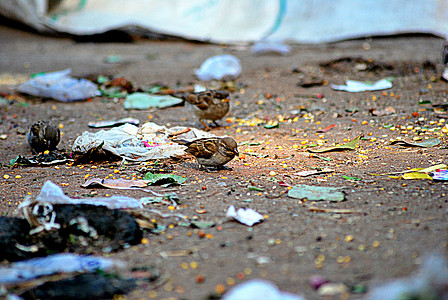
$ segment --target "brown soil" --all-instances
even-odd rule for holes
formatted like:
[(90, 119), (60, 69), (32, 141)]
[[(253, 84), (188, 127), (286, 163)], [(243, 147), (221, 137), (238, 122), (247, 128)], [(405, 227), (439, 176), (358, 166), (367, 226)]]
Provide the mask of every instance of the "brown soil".
[[(440, 62), (441, 39), (433, 37), (403, 37), (348, 41), (334, 44), (309, 46), (293, 46), (292, 54), (285, 56), (271, 55), (255, 56), (244, 46), (223, 46), (182, 42), (136, 40), (132, 43), (77, 43), (69, 39), (40, 36), (0, 26), (0, 72), (15, 75), (72, 68), (74, 76), (112, 75), (125, 77), (139, 87), (161, 82), (173, 88), (184, 88), (199, 82), (192, 73), (207, 57), (228, 52), (241, 59), (243, 71), (232, 94), (232, 107), (227, 119), (220, 122), (226, 126), (212, 131), (217, 135), (230, 135), (242, 144), (238, 150), (244, 155), (228, 164), (232, 171), (206, 172), (197, 169), (193, 158), (178, 162), (165, 162), (153, 169), (186, 176), (187, 183), (170, 189), (178, 194), (182, 203), (175, 211), (189, 218), (216, 222), (216, 227), (202, 230), (175, 225), (158, 235), (145, 232), (144, 237), (149, 243), (131, 247), (110, 256), (125, 260), (131, 267), (154, 266), (160, 269), (163, 278), (152, 285), (139, 288), (126, 296), (130, 299), (202, 299), (251, 278), (264, 278), (275, 282), (281, 289), (313, 299), (320, 297), (307, 283), (309, 276), (319, 274), (332, 281), (345, 283), (348, 287), (365, 284), (369, 288), (378, 283), (409, 274), (420, 265), (425, 254), (432, 252), (447, 253), (447, 183), (428, 180), (407, 180), (371, 175), (427, 167), (447, 161), (445, 124), (433, 110), (431, 104), (419, 105), (419, 100), (429, 100), (433, 104), (447, 102), (447, 83), (439, 78), (443, 68)], [(99, 162), (57, 167), (21, 167), (12, 169), (4, 166), (17, 155), (32, 156), (25, 137), (30, 124), (42, 118), (64, 127), (59, 149), (70, 149), (75, 138), (87, 130), (90, 121), (132, 117), (169, 126), (201, 126), (193, 114), (182, 106), (160, 110), (125, 111), (122, 102), (100, 97), (87, 101), (67, 103), (23, 96), (0, 109), (0, 134), (8, 136), (0, 141), (0, 209), (5, 216), (19, 216), (17, 205), (28, 195), (37, 196), (45, 180), (51, 180), (63, 188), (68, 197), (79, 197), (94, 192), (96, 196), (123, 195), (139, 198), (147, 195), (143, 192), (102, 189), (88, 190), (80, 187), (87, 174), (102, 178), (110, 174), (115, 177), (141, 175), (137, 164), (120, 166), (118, 162)], [(288, 184), (341, 187), (347, 199), (339, 203), (303, 201), (287, 197)], [(393, 88), (386, 91), (351, 93), (333, 91), (329, 83), (343, 84), (346, 79), (374, 81), (394, 75)], [(263, 223), (250, 227), (226, 219), (226, 210), (230, 206), (249, 207), (266, 216)], [(320, 141), (325, 146), (350, 141), (361, 134), (365, 134), (356, 150), (310, 155), (307, 147)], [(443, 142), (431, 148), (406, 148), (388, 144), (399, 137), (407, 141), (437, 137)], [(329, 166), (333, 173), (300, 178), (296, 172)], [(392, 115), (372, 116), (370, 109), (382, 110), (391, 105), (397, 111)], [(258, 119), (268, 122), (279, 121), (279, 127), (271, 129), (255, 124)], [(109, 55), (120, 55), (124, 61), (114, 64), (103, 62)], [(3, 85), (1, 90), (10, 96), (14, 87)], [(166, 214), (171, 212), (166, 205), (153, 206)], [(332, 124), (337, 126), (324, 134), (317, 131)], [(349, 214), (330, 213), (332, 209), (347, 209)], [(305, 82), (319, 82), (308, 88), (299, 87)], [(351, 293), (348, 299), (359, 299), (365, 295)], [(344, 180), (343, 175), (362, 179), (358, 181)], [(315, 207), (330, 210), (330, 212), (312, 212)], [(158, 220), (167, 225), (175, 220)], [(249, 187), (258, 187), (263, 191), (253, 191)], [(167, 188), (151, 187), (157, 192)]]

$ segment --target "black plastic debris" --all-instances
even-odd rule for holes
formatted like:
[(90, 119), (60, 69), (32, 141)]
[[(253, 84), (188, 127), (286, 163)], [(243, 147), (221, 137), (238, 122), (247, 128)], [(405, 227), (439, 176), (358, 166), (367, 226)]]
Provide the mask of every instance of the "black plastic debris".
[(23, 166), (48, 166), (60, 164), (65, 164), (65, 163), (74, 161), (71, 153), (58, 150), (41, 153), (30, 158), (23, 157), (22, 155), (19, 155), (10, 161), (10, 167)]
[(130, 245), (139, 244), (142, 238), (142, 230), (134, 219), (129, 213), (116, 209), (112, 210), (102, 206), (83, 205), (67, 205), (63, 204), (55, 205), (43, 202), (36, 202), (27, 208), (26, 216), (27, 220), (15, 218), (0, 217), (0, 260), (16, 261), (27, 258), (37, 257), (59, 252), (70, 252), (82, 254), (105, 253), (117, 251)]
[(70, 278), (57, 281), (49, 281), (31, 290), (27, 291), (19, 295), (24, 299), (63, 299), (67, 300), (96, 299), (112, 299), (116, 295), (124, 295), (133, 289), (136, 285), (130, 280), (125, 280), (113, 275), (101, 273), (97, 273), (95, 274), (83, 274)]

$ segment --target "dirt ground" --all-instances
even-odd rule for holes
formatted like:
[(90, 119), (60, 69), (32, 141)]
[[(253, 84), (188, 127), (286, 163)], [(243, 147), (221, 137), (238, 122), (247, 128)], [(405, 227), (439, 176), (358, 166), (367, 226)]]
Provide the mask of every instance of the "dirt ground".
[[(126, 299), (202, 299), (225, 292), (235, 285), (249, 279), (262, 278), (272, 281), (283, 290), (302, 295), (309, 299), (322, 299), (308, 284), (308, 277), (318, 274), (331, 281), (344, 283), (348, 288), (366, 286), (368, 290), (380, 283), (411, 274), (421, 263), (426, 254), (436, 252), (447, 255), (448, 225), (447, 183), (428, 180), (404, 180), (388, 175), (373, 175), (424, 167), (447, 162), (447, 129), (445, 121), (431, 104), (447, 103), (447, 83), (441, 79), (442, 65), (440, 56), (443, 39), (429, 36), (409, 36), (363, 39), (323, 45), (295, 45), (289, 55), (253, 55), (246, 46), (225, 46), (179, 41), (153, 41), (137, 39), (130, 43), (82, 43), (66, 38), (46, 37), (0, 25), (0, 88), (4, 96), (13, 95), (14, 85), (32, 73), (71, 68), (74, 76), (111, 75), (125, 77), (141, 88), (159, 82), (174, 88), (184, 88), (200, 82), (192, 73), (208, 57), (219, 54), (233, 54), (241, 60), (243, 73), (235, 82), (231, 110), (221, 127), (212, 131), (215, 135), (230, 135), (238, 142), (241, 156), (228, 164), (232, 171), (206, 172), (194, 168), (194, 158), (176, 162), (160, 162), (154, 170), (186, 176), (186, 184), (168, 189), (177, 193), (182, 203), (175, 212), (193, 219), (215, 222), (216, 226), (200, 230), (182, 226), (170, 226), (160, 234), (144, 233), (145, 243), (108, 255), (126, 261), (130, 267), (154, 266), (160, 270), (161, 278), (155, 283), (140, 287), (126, 295)], [(59, 149), (70, 149), (75, 139), (85, 131), (97, 131), (87, 126), (87, 122), (131, 117), (168, 126), (201, 126), (196, 117), (182, 106), (142, 111), (124, 110), (122, 101), (98, 97), (85, 101), (67, 103), (21, 95), (9, 104), (0, 106), (0, 145), (0, 210), (4, 216), (20, 216), (16, 206), (28, 195), (36, 196), (46, 180), (53, 180), (70, 198), (92, 193), (96, 196), (123, 195), (138, 198), (146, 196), (145, 192), (82, 188), (86, 175), (103, 178), (140, 176), (138, 164), (120, 166), (118, 162), (100, 162), (54, 167), (7, 167), (10, 160), (19, 154), (30, 157), (31, 151), (26, 141), (26, 133), (33, 122), (42, 119), (58, 124), (63, 134)], [(338, 187), (346, 193), (344, 202), (306, 201), (287, 197), (288, 187), (299, 184)], [(331, 90), (329, 83), (343, 84), (346, 79), (375, 81), (393, 75), (393, 88), (383, 91), (352, 93)], [(264, 221), (251, 227), (226, 219), (226, 210), (230, 205), (252, 208), (266, 217)], [(355, 150), (312, 154), (307, 150), (314, 145), (329, 146), (354, 139), (361, 134), (365, 135)], [(439, 145), (428, 148), (412, 148), (389, 144), (399, 138), (411, 142), (436, 137), (442, 141)], [(332, 173), (302, 177), (297, 172), (326, 167), (333, 169)], [(325, 299), (362, 299), (366, 294), (350, 293)], [(394, 114), (378, 116), (372, 114), (390, 106), (394, 108)], [(121, 56), (121, 63), (106, 63), (109, 56)], [(279, 127), (266, 129), (263, 122), (277, 122)], [(166, 205), (153, 206), (165, 213), (172, 213)], [(318, 131), (333, 124), (337, 127), (323, 133)], [(332, 209), (344, 209), (349, 213), (342, 214)], [(156, 186), (152, 190), (163, 191), (167, 189)]]

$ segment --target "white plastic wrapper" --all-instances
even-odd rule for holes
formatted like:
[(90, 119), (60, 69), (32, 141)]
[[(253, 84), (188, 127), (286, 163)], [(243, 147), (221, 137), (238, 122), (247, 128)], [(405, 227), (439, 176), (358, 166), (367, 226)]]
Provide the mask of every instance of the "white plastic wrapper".
[(266, 280), (258, 279), (252, 279), (236, 286), (231, 289), (224, 295), (223, 300), (306, 300), (302, 297), (301, 296), (279, 290), (277, 286), (271, 282)]
[(113, 268), (121, 268), (126, 267), (124, 263), (120, 261), (96, 256), (79, 255), (67, 253), (60, 253), (41, 258), (37, 258), (14, 263), (8, 266), (0, 267), (0, 284), (15, 284), (25, 282), (43, 276), (61, 273), (95, 272), (97, 270), (105, 270)]
[(292, 48), (288, 45), (278, 42), (266, 41), (262, 41), (254, 44), (251, 48), (251, 52), (258, 55), (265, 54), (273, 53), (277, 54), (286, 55), (290, 53)]
[(248, 208), (240, 208), (237, 212), (235, 208), (233, 205), (228, 208), (227, 215), (226, 213), (227, 217), (236, 219), (238, 221), (248, 226), (252, 226), (257, 223), (260, 222), (264, 219), (262, 215), (252, 209)]
[(195, 74), (197, 78), (204, 81), (215, 80), (220, 80), (225, 79), (230, 80), (238, 78), (241, 73), (242, 68), (239, 59), (232, 55), (227, 54), (223, 55), (219, 55), (208, 58), (201, 66), (199, 69), (195, 70)]
[(345, 91), (350, 92), (356, 92), (373, 91), (389, 89), (393, 86), (391, 81), (387, 79), (383, 79), (373, 83), (369, 83), (351, 80), (347, 80), (345, 85), (337, 85), (331, 84), (331, 88), (335, 90)]
[[(175, 133), (188, 127), (174, 127), (169, 129), (164, 126), (160, 126), (152, 122), (147, 122), (140, 128), (134, 125), (127, 124), (107, 130), (102, 130), (95, 133), (86, 131), (82, 135), (77, 137), (72, 147), (73, 152), (85, 153), (94, 148), (98, 147), (103, 143), (102, 149), (107, 151), (124, 159), (134, 161), (146, 161), (152, 159), (160, 159), (183, 155), (186, 147), (171, 141), (168, 137), (170, 133)], [(189, 132), (177, 136), (178, 139), (190, 141), (198, 138), (214, 136), (212, 134), (191, 127)]]
[(67, 68), (66, 70), (48, 73), (36, 76), (36, 77), (20, 85), (18, 89), (21, 93), (23, 93), (39, 97), (50, 98), (65, 102), (69, 102), (79, 100), (83, 100), (92, 97), (100, 95), (97, 86), (93, 83), (85, 79), (76, 79), (70, 76), (71, 70)]

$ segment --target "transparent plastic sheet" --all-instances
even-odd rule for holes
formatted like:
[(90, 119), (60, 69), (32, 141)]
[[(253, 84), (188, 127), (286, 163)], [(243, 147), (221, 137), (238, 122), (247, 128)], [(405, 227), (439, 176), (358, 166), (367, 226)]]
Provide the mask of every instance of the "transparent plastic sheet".
[(39, 277), (59, 273), (63, 273), (94, 272), (98, 270), (105, 270), (113, 268), (124, 268), (125, 264), (121, 261), (95, 256), (79, 255), (67, 253), (62, 253), (60, 254), (56, 254), (45, 257), (32, 259), (14, 263), (4, 267), (0, 267), (0, 284), (15, 284), (28, 281)]
[(18, 89), (19, 92), (39, 97), (48, 98), (52, 98), (60, 101), (67, 102), (81, 100), (100, 95), (97, 86), (93, 83), (85, 79), (77, 79), (70, 76), (71, 70), (67, 68), (66, 70), (53, 72), (39, 75), (20, 85)]
[[(40, 194), (36, 197), (36, 201), (47, 203), (56, 204), (71, 204), (75, 205), (82, 204), (86, 204), (100, 206), (105, 206), (110, 209), (140, 209), (144, 207), (139, 200), (133, 198), (122, 196), (101, 197), (97, 198), (87, 198), (79, 199), (71, 198), (65, 195), (62, 189), (51, 181), (46, 181), (42, 188)], [(23, 202), (18, 206), (18, 209), (31, 205), (34, 201), (29, 198)]]

